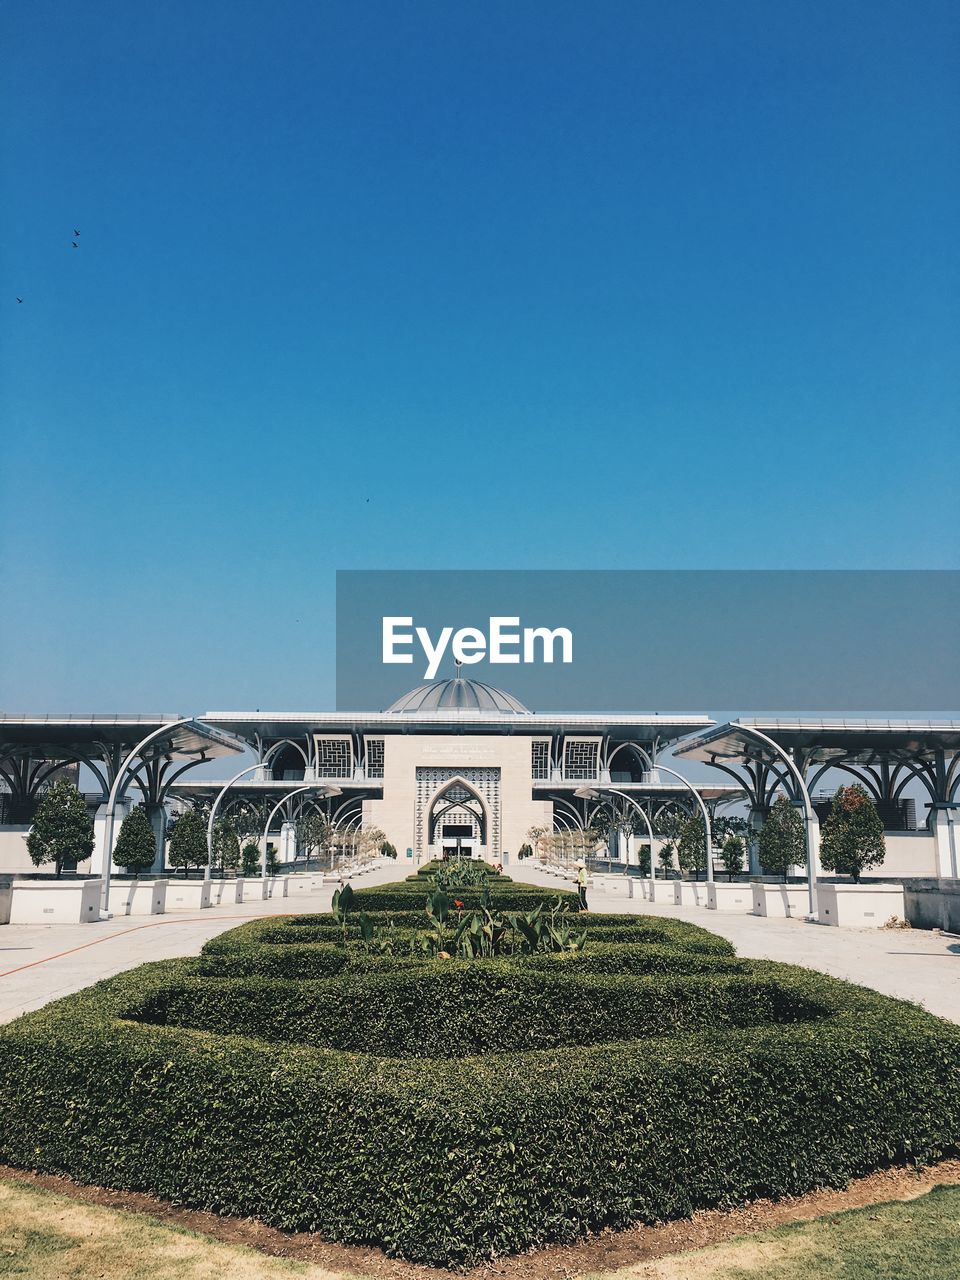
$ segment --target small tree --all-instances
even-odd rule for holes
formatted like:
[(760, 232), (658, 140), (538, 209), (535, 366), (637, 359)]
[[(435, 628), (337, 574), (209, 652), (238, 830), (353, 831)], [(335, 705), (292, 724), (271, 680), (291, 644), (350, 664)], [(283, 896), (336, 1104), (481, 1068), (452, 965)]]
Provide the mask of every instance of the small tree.
[(522, 861), (533, 856), (533, 849), (529, 843), (523, 842), (518, 850), (517, 857), (519, 861)]
[(113, 862), (136, 876), (153, 866), (157, 852), (155, 835), (143, 804), (138, 804), (124, 818), (113, 853)]
[(260, 863), (260, 851), (257, 845), (251, 842), (249, 842), (243, 846), (241, 857), (242, 863), (242, 874), (246, 877), (252, 877), (257, 875)]
[(396, 860), (398, 856), (397, 850), (393, 844), (388, 841), (384, 840), (380, 847), (380, 856), (392, 860)]
[(688, 817), (681, 827), (677, 847), (677, 860), (681, 871), (693, 871), (696, 877), (706, 866), (706, 845), (703, 821), (699, 814), (693, 814)]
[(731, 882), (734, 876), (742, 872), (745, 858), (745, 848), (744, 843), (740, 835), (731, 833), (726, 838), (722, 846), (720, 856), (721, 860)]
[(206, 829), (200, 815), (193, 810), (188, 810), (175, 820), (170, 829), (167, 857), (168, 863), (172, 868), (183, 869), (186, 874), (190, 866), (203, 866), (207, 861), (208, 855)]
[(529, 828), (526, 834), (528, 839), (531, 843), (533, 850), (536, 851), (538, 856), (543, 857), (542, 842), (552, 835), (549, 829), (543, 826), (534, 825)]
[(801, 815), (785, 796), (781, 794), (772, 807), (759, 832), (758, 841), (760, 861), (765, 871), (782, 875), (785, 881), (791, 866), (804, 864), (806, 859), (806, 847), (804, 825)]
[(651, 867), (651, 847), (649, 843), (644, 843), (639, 846), (638, 853), (639, 869), (642, 876), (647, 877), (650, 875)]
[(855, 783), (847, 787), (841, 786), (834, 796), (830, 813), (823, 825), (821, 843), (821, 861), (825, 870), (851, 876), (858, 883), (863, 870), (882, 864), (885, 856), (885, 841), (882, 821), (871, 798), (861, 784)]
[(29, 856), (36, 867), (53, 861), (58, 879), (67, 861), (81, 862), (91, 856), (94, 846), (94, 828), (82, 795), (68, 778), (58, 778), (45, 792), (39, 804), (26, 842)]
[(213, 862), (222, 870), (235, 870), (240, 865), (241, 855), (240, 841), (236, 828), (231, 820), (226, 818), (217, 821), (214, 828), (213, 849)]
[(666, 876), (674, 870), (674, 845), (672, 841), (667, 841), (661, 847), (658, 853), (658, 860)]

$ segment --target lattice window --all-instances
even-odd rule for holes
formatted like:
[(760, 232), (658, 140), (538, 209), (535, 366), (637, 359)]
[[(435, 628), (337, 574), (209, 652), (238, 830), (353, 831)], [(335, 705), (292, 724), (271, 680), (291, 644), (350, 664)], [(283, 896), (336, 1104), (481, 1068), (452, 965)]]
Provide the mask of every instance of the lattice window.
[(592, 779), (598, 777), (599, 739), (566, 739), (564, 746), (564, 777), (571, 780)]
[(368, 778), (384, 778), (385, 739), (366, 739), (365, 745), (366, 761), (366, 773)]
[(349, 738), (316, 738), (318, 776), (325, 778), (349, 778), (353, 774), (352, 746)]
[(540, 741), (534, 740), (531, 745), (532, 759), (532, 778), (536, 780), (550, 780), (550, 745), (548, 741)]

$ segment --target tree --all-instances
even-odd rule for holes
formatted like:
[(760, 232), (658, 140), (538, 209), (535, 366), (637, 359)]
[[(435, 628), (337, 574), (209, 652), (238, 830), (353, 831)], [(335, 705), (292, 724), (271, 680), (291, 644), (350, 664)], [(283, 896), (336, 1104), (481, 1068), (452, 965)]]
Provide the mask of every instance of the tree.
[(822, 865), (826, 870), (850, 876), (858, 883), (863, 870), (882, 864), (885, 856), (885, 844), (883, 826), (875, 805), (866, 790), (858, 782), (846, 787), (841, 786), (834, 796), (830, 813), (822, 828), (820, 852)]
[(639, 846), (638, 853), (639, 869), (642, 876), (647, 877), (650, 875), (651, 867), (651, 847), (649, 843), (644, 843)]
[(173, 868), (181, 868), (186, 872), (192, 866), (202, 866), (207, 862), (208, 857), (206, 828), (199, 814), (193, 810), (187, 810), (171, 824), (167, 858), (169, 865)]
[(240, 865), (241, 855), (240, 840), (235, 825), (231, 819), (225, 818), (217, 821), (214, 828), (213, 849), (213, 863), (222, 870), (236, 869)]
[(693, 871), (696, 877), (706, 866), (706, 846), (704, 826), (701, 816), (697, 813), (689, 816), (682, 824), (677, 844), (677, 860), (681, 871)]
[(804, 864), (806, 860), (806, 846), (804, 824), (800, 813), (782, 793), (773, 805), (760, 830), (758, 838), (759, 857), (765, 871), (782, 875), (785, 881), (791, 866)]
[(526, 834), (538, 856), (543, 857), (543, 852), (540, 846), (542, 841), (552, 834), (549, 829), (543, 826), (534, 825), (529, 828)]
[(739, 834), (729, 833), (722, 846), (720, 856), (721, 860), (731, 882), (734, 875), (742, 872), (745, 858), (745, 848), (743, 840)]
[(156, 858), (157, 851), (155, 834), (143, 804), (138, 804), (124, 818), (113, 853), (113, 862), (136, 876), (142, 871), (152, 867)]
[(533, 849), (529, 843), (523, 842), (520, 847), (517, 854), (518, 861), (522, 861), (533, 856)]
[(258, 874), (260, 863), (260, 851), (257, 845), (251, 842), (249, 842), (243, 846), (241, 857), (242, 865), (242, 874), (246, 877), (252, 877)]
[(298, 845), (305, 850), (308, 870), (312, 850), (317, 849), (322, 860), (328, 853), (335, 834), (334, 828), (327, 817), (321, 812), (313, 810), (298, 818), (296, 827)]
[(658, 853), (658, 859), (663, 870), (666, 875), (673, 871), (674, 867), (674, 843), (671, 841), (666, 841), (661, 847)]
[(380, 856), (392, 860), (396, 860), (398, 856), (397, 850), (393, 844), (386, 840), (380, 845)]
[(53, 861), (58, 879), (67, 861), (81, 862), (90, 857), (94, 848), (94, 828), (82, 795), (68, 778), (58, 778), (45, 792), (39, 804), (26, 842), (29, 855), (35, 867)]

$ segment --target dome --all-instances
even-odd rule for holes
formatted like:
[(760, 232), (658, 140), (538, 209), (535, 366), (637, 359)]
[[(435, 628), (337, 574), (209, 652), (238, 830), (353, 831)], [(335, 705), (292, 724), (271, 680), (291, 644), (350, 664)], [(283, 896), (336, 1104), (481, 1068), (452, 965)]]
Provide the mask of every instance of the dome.
[(457, 678), (423, 683), (400, 698), (387, 709), (388, 713), (410, 715), (434, 713), (513, 716), (532, 714), (529, 710), (513, 696), (498, 688), (458, 676)]

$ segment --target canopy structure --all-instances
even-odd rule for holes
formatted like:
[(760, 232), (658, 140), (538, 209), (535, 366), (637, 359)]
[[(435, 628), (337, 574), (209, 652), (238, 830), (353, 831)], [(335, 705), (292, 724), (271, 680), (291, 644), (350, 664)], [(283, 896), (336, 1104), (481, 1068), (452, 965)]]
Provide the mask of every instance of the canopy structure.
[(6, 822), (30, 822), (43, 783), (65, 765), (84, 764), (100, 787), (105, 802), (124, 762), (146, 738), (151, 740), (126, 780), (123, 790), (133, 782), (148, 805), (161, 804), (169, 784), (187, 770), (206, 761), (245, 750), (245, 744), (227, 732), (194, 719), (169, 714), (147, 715), (56, 715), (37, 716), (0, 714), (0, 777), (8, 792)]
[[(813, 790), (829, 771), (838, 770), (860, 783), (871, 795), (888, 830), (902, 828), (906, 791), (913, 785), (923, 792), (928, 813), (926, 823), (934, 837), (937, 874), (955, 878), (960, 870), (960, 848), (956, 828), (956, 812), (960, 805), (960, 720), (739, 719), (715, 727), (677, 745), (675, 756), (703, 761), (730, 775), (748, 794), (754, 825), (761, 823), (779, 788), (807, 811), (808, 839), (818, 845)], [(816, 858), (810, 857), (810, 875), (816, 873)]]
[(865, 787), (881, 808), (894, 809), (914, 778), (926, 791), (931, 809), (956, 803), (960, 784), (960, 721), (830, 720), (739, 719), (712, 728), (677, 745), (674, 755), (708, 763), (732, 775), (747, 791), (753, 807), (763, 812), (768, 809), (774, 792), (781, 787), (798, 799), (796, 780), (784, 760), (784, 753), (796, 764), (810, 793), (831, 768), (850, 774)]

